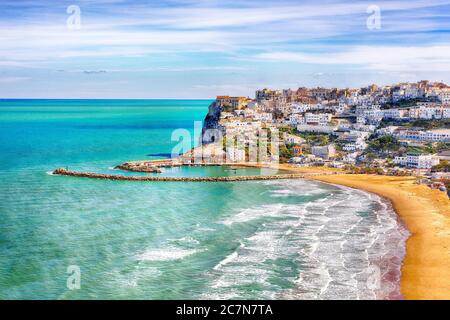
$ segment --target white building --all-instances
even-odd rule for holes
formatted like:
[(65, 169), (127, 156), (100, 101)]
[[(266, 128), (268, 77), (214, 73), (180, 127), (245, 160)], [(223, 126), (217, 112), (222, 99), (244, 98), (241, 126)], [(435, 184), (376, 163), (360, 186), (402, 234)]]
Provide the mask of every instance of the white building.
[(425, 141), (438, 142), (450, 142), (450, 129), (436, 129), (434, 130), (425, 131), (424, 133)]
[(254, 115), (254, 119), (257, 120), (264, 122), (272, 122), (273, 120), (273, 114), (268, 112), (264, 113), (257, 113)]
[(450, 118), (450, 105), (445, 105), (443, 108), (443, 114), (442, 112), (443, 118)]
[(342, 102), (341, 102), (336, 106), (333, 107), (334, 111), (338, 114), (342, 114), (348, 111), (348, 105)]
[(356, 112), (355, 110), (356, 116), (363, 116), (366, 112), (371, 111), (379, 111), (380, 109), (380, 105), (376, 104), (364, 104), (356, 106)]
[(246, 108), (247, 109), (239, 110), (240, 112), (241, 110), (242, 115), (247, 118), (253, 118), (255, 116), (256, 112), (254, 109)]
[(340, 136), (338, 140), (342, 143), (342, 148), (344, 151), (351, 152), (364, 150), (367, 146), (365, 139), (368, 135), (368, 132), (352, 131), (351, 130), (350, 134), (345, 134)]
[(353, 141), (349, 141), (342, 146), (344, 147), (342, 147), (344, 151), (351, 152), (363, 150), (367, 147), (367, 145), (364, 140), (365, 139), (359, 138), (358, 138)]
[(404, 90), (404, 97), (408, 99), (412, 99), (420, 97), (422, 94), (418, 87), (414, 85), (410, 86), (407, 86)]
[(414, 119), (422, 119), (426, 120), (439, 119), (450, 118), (450, 105), (446, 104), (442, 104), (426, 102), (427, 103), (418, 103), (418, 106), (409, 109), (409, 118)]
[(434, 155), (414, 154), (408, 154), (405, 156), (399, 156), (395, 157), (394, 162), (395, 164), (406, 167), (412, 168), (425, 169), (429, 169), (438, 164), (439, 164), (439, 159), (438, 157)]
[(245, 150), (232, 147), (227, 147), (226, 150), (226, 158), (227, 162), (245, 162)]
[(330, 144), (329, 145), (323, 146), (315, 146), (311, 148), (311, 152), (314, 156), (319, 157), (326, 160), (330, 158), (333, 158), (336, 154), (335, 144)]
[(441, 152), (438, 154), (439, 159), (441, 160), (445, 160), (450, 161), (450, 150), (446, 150)]
[(442, 103), (450, 103), (450, 90), (441, 90), (437, 95), (438, 100)]
[(300, 124), (304, 122), (303, 117), (302, 115), (298, 113), (294, 113), (289, 115), (289, 124), (294, 126)]
[(450, 142), (450, 129), (440, 129), (425, 131), (412, 129), (406, 130), (398, 128), (393, 134), (396, 138), (401, 139), (418, 141), (429, 142)]
[(284, 132), (283, 137), (285, 144), (300, 144), (305, 143), (305, 139), (304, 139), (301, 137)]
[(333, 116), (329, 113), (306, 113), (304, 117), (304, 124), (311, 125), (316, 125), (325, 126), (329, 124)]
[(358, 156), (358, 152), (352, 152), (354, 153), (349, 153), (344, 155), (343, 159), (342, 159), (344, 163), (351, 164), (355, 164)]
[(326, 133), (330, 134), (337, 130), (338, 128), (338, 126), (328, 125), (312, 125), (304, 124), (300, 124), (298, 125), (297, 126), (297, 130), (300, 132), (322, 133)]
[(383, 110), (381, 111), (383, 119), (395, 119), (397, 120), (402, 119), (407, 112), (407, 110), (402, 110), (395, 108), (393, 109), (389, 109)]
[(293, 113), (303, 113), (311, 109), (311, 106), (308, 104), (300, 104), (294, 103), (290, 105), (292, 114)]

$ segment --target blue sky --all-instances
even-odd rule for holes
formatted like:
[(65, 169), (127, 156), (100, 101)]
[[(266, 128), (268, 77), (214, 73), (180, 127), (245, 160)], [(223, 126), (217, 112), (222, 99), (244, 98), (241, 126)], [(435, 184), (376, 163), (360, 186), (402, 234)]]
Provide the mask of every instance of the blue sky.
[[(171, 0), (167, 1), (83, 0), (43, 0), (39, 1), (0, 0), (0, 98), (210, 98), (224, 94), (253, 96), (255, 89), (264, 87), (279, 88), (295, 88), (301, 86), (357, 87), (375, 83), (384, 84), (425, 79), (450, 82), (450, 0), (336, 1), (237, 1)], [(72, 15), (66, 12), (70, 5), (80, 6), (81, 29), (68, 28), (67, 19)], [(380, 10), (380, 29), (368, 28), (367, 21), (374, 13), (367, 9), (375, 4)]]

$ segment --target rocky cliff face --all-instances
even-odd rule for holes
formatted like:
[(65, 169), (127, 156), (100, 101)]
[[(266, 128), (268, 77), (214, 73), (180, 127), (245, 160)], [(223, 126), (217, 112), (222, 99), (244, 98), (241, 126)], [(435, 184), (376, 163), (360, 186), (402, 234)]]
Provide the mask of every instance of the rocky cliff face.
[(209, 107), (208, 112), (204, 120), (202, 132), (202, 143), (207, 144), (216, 142), (220, 140), (222, 136), (224, 136), (225, 131), (224, 127), (220, 123), (220, 117), (222, 110), (214, 101)]

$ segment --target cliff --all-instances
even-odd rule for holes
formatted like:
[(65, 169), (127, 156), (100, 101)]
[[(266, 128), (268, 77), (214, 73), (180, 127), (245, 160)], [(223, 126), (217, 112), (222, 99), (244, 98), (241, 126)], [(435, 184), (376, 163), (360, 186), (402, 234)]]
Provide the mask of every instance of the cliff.
[(202, 131), (202, 139), (203, 137), (202, 143), (205, 144), (213, 143), (219, 141), (222, 136), (223, 136), (225, 132), (225, 128), (220, 124), (220, 116), (223, 109), (217, 105), (216, 102), (212, 102), (208, 109), (208, 113), (205, 118)]

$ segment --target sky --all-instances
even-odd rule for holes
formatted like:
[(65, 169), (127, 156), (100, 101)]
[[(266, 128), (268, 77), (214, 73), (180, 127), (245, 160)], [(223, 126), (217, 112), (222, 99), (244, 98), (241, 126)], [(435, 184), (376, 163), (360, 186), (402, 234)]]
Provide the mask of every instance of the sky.
[(0, 0), (0, 98), (42, 98), (211, 99), (218, 95), (240, 95), (253, 97), (257, 88), (344, 87), (360, 87), (375, 83), (380, 85), (425, 79), (450, 83), (450, 0), (323, 1), (235, 0), (226, 1), (184, 0), (147, 1), (139, 0), (39, 0)]

